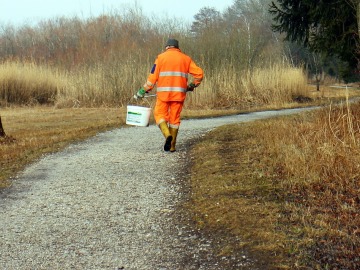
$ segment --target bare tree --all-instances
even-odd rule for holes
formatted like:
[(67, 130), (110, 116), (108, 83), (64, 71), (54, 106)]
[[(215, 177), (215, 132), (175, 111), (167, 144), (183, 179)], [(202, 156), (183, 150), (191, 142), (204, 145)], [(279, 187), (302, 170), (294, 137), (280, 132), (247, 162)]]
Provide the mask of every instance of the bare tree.
[(320, 83), (322, 79), (323, 75), (323, 62), (322, 55), (318, 53), (314, 52), (311, 53), (311, 54), (313, 65), (314, 66), (313, 69), (315, 73), (315, 77), (316, 87), (317, 91), (320, 91)]
[[(247, 69), (251, 72), (256, 64), (257, 61), (262, 62), (261, 56), (260, 52), (266, 48), (274, 39), (275, 42), (275, 37), (270, 27), (272, 20), (267, 8), (271, 0), (236, 0), (233, 5), (228, 8), (224, 14), (224, 19), (228, 28), (233, 29), (237, 28), (237, 33), (239, 42), (241, 38), (243, 44), (242, 51), (242, 56), (246, 61)], [(233, 32), (233, 30), (229, 30)]]
[(194, 17), (194, 22), (192, 23), (191, 32), (196, 33), (198, 34), (207, 29), (211, 28), (217, 24), (221, 19), (221, 13), (214, 8), (210, 7), (204, 7), (199, 10), (199, 11)]

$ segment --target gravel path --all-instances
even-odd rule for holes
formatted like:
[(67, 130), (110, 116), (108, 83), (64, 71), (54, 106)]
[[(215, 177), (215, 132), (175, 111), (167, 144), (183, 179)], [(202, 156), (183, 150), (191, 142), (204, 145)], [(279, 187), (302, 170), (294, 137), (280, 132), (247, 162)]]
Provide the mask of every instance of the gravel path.
[[(212, 241), (192, 230), (184, 218), (176, 215), (178, 206), (187, 199), (183, 191), (186, 154), (186, 145), (190, 139), (198, 138), (210, 130), (218, 126), (231, 123), (249, 121), (279, 115), (296, 113), (300, 110), (282, 110), (202, 120), (193, 120), (183, 121), (178, 139), (178, 152), (171, 154), (162, 151), (162, 136), (156, 126), (121, 128), (100, 134), (81, 143), (71, 145), (63, 151), (55, 154), (48, 155), (25, 169), (14, 181), (12, 187), (0, 193), (0, 269), (15, 270), (24, 269), (96, 269), (155, 270), (220, 269), (211, 250)], [(237, 258), (222, 258), (231, 261), (235, 269), (256, 269), (256, 259), (249, 259), (246, 254), (242, 254)]]

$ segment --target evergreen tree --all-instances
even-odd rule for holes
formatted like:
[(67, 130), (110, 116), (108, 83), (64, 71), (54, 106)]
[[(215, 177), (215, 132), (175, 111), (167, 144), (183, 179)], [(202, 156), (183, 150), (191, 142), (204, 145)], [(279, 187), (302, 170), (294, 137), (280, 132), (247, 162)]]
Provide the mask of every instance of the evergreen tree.
[(270, 11), (275, 21), (273, 25), (273, 30), (282, 33), (286, 33), (286, 40), (300, 43), (314, 51), (337, 56), (349, 65), (349, 71), (354, 72), (359, 66), (359, 36), (357, 18), (358, 20), (358, 4), (359, 0), (279, 0), (272, 2), (270, 6)]

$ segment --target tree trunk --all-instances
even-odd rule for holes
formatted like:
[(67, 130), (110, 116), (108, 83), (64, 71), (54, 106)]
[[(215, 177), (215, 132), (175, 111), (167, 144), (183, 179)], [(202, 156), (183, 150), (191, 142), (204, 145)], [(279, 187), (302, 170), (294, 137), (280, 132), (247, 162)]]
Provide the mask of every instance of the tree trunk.
[(359, 41), (360, 37), (360, 1), (358, 1), (356, 8), (357, 19), (358, 25), (358, 36), (359, 34), (358, 39)]
[(317, 73), (315, 77), (316, 79), (316, 90), (319, 91), (320, 91), (320, 75), (318, 74)]
[[(358, 31), (358, 35), (357, 42), (358, 40), (357, 48), (357, 52), (358, 56), (357, 54), (358, 57), (360, 53), (360, 43), (359, 45), (360, 41), (360, 1), (358, 1), (357, 6), (357, 12), (356, 10), (357, 15)], [(359, 58), (358, 61), (358, 68), (360, 68)]]
[(6, 135), (2, 125), (1, 116), (0, 117), (0, 137), (6, 137)]

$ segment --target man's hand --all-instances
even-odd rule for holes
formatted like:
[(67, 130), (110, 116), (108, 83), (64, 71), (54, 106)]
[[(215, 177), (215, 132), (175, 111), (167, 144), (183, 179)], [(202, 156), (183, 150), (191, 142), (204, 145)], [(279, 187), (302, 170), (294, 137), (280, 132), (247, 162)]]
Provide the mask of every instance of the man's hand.
[(145, 95), (146, 92), (144, 88), (142, 87), (141, 87), (134, 96), (135, 99), (142, 99)]
[(193, 91), (196, 86), (194, 83), (190, 83), (187, 87), (187, 93), (189, 91)]

